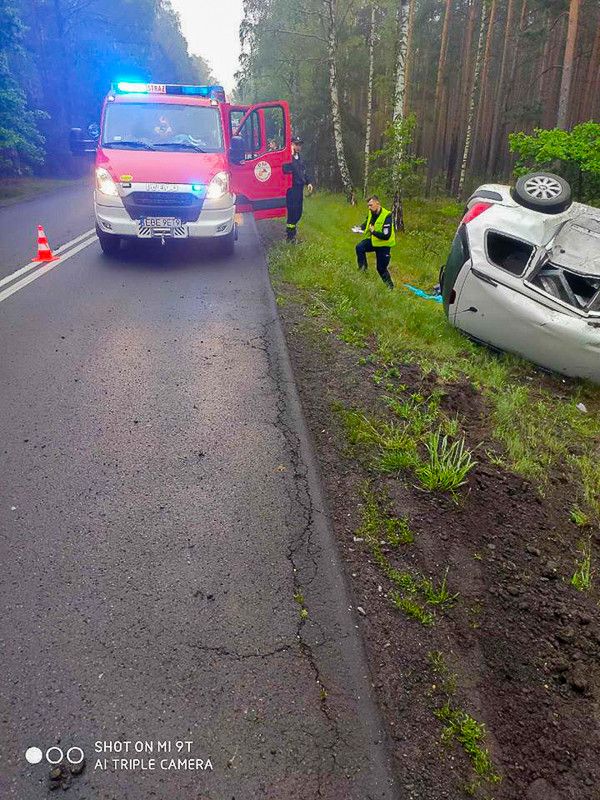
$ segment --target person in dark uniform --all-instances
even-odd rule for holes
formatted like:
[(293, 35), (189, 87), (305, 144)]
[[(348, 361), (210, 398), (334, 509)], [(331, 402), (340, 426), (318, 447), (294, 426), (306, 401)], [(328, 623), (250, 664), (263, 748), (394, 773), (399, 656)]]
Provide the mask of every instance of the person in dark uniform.
[(356, 233), (368, 233), (367, 237), (359, 242), (356, 246), (357, 261), (359, 270), (366, 271), (367, 267), (367, 260), (366, 253), (375, 251), (377, 271), (384, 282), (391, 290), (395, 287), (388, 269), (391, 257), (391, 247), (395, 245), (395, 234), (392, 213), (383, 207), (378, 197), (374, 195), (368, 199), (368, 213), (367, 218), (363, 224), (352, 229)]
[(292, 162), (287, 167), (286, 172), (291, 173), (293, 178), (292, 186), (287, 191), (286, 196), (287, 218), (287, 241), (294, 242), (296, 238), (297, 226), (303, 212), (303, 203), (304, 187), (306, 186), (309, 194), (313, 191), (312, 181), (307, 167), (301, 155), (302, 139), (296, 136), (292, 138)]

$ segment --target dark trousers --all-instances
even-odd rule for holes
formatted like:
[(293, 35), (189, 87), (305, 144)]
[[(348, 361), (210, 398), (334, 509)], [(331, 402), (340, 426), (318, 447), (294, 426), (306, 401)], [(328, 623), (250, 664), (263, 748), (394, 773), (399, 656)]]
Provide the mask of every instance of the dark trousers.
[(357, 261), (359, 269), (363, 270), (367, 270), (367, 260), (366, 253), (371, 252), (375, 252), (376, 256), (376, 264), (377, 270), (382, 280), (392, 289), (394, 285), (388, 269), (391, 257), (391, 248), (386, 246), (376, 247), (373, 246), (370, 239), (362, 239), (356, 246)]
[(288, 241), (292, 241), (296, 239), (297, 225), (303, 213), (303, 186), (293, 186), (286, 192), (287, 224), (286, 228)]

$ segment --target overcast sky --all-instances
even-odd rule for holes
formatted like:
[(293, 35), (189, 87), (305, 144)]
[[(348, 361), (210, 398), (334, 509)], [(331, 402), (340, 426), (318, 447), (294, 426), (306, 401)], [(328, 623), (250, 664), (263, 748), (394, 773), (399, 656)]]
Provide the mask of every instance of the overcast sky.
[(172, 5), (180, 15), (183, 34), (187, 39), (190, 52), (201, 56), (207, 59), (215, 76), (224, 86), (229, 94), (235, 85), (233, 76), (238, 67), (238, 59), (240, 51), (239, 38), (239, 27), (242, 17), (242, 0), (172, 0)]

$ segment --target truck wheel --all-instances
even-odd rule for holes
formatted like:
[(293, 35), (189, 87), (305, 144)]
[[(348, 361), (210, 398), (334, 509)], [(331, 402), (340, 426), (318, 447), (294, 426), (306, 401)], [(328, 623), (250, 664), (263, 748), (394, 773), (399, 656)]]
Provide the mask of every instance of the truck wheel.
[(572, 203), (571, 188), (567, 181), (561, 177), (552, 173), (537, 172), (524, 175), (517, 180), (513, 193), (514, 199), (521, 205), (529, 209), (551, 214), (563, 212), (570, 207)]
[(223, 256), (228, 256), (232, 255), (234, 251), (235, 238), (235, 227), (232, 231), (224, 236), (220, 237), (216, 240), (217, 248), (218, 253)]
[(103, 253), (110, 256), (115, 255), (120, 249), (121, 239), (119, 236), (112, 234), (108, 234), (103, 231), (96, 224), (96, 231)]

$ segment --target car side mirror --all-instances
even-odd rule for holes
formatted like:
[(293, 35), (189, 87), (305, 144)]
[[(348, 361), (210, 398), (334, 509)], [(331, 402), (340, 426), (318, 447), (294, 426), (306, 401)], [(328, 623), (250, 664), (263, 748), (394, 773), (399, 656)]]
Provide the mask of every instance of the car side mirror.
[(243, 137), (234, 134), (231, 139), (231, 144), (229, 152), (229, 158), (232, 163), (239, 164), (245, 160), (245, 149)]
[(100, 126), (96, 123), (91, 123), (88, 127), (88, 134), (91, 139), (96, 140), (100, 137)]
[(81, 128), (71, 128), (69, 135), (69, 148), (72, 155), (79, 156), (94, 154), (97, 148), (97, 143), (96, 139), (87, 139), (83, 137), (83, 133)]

